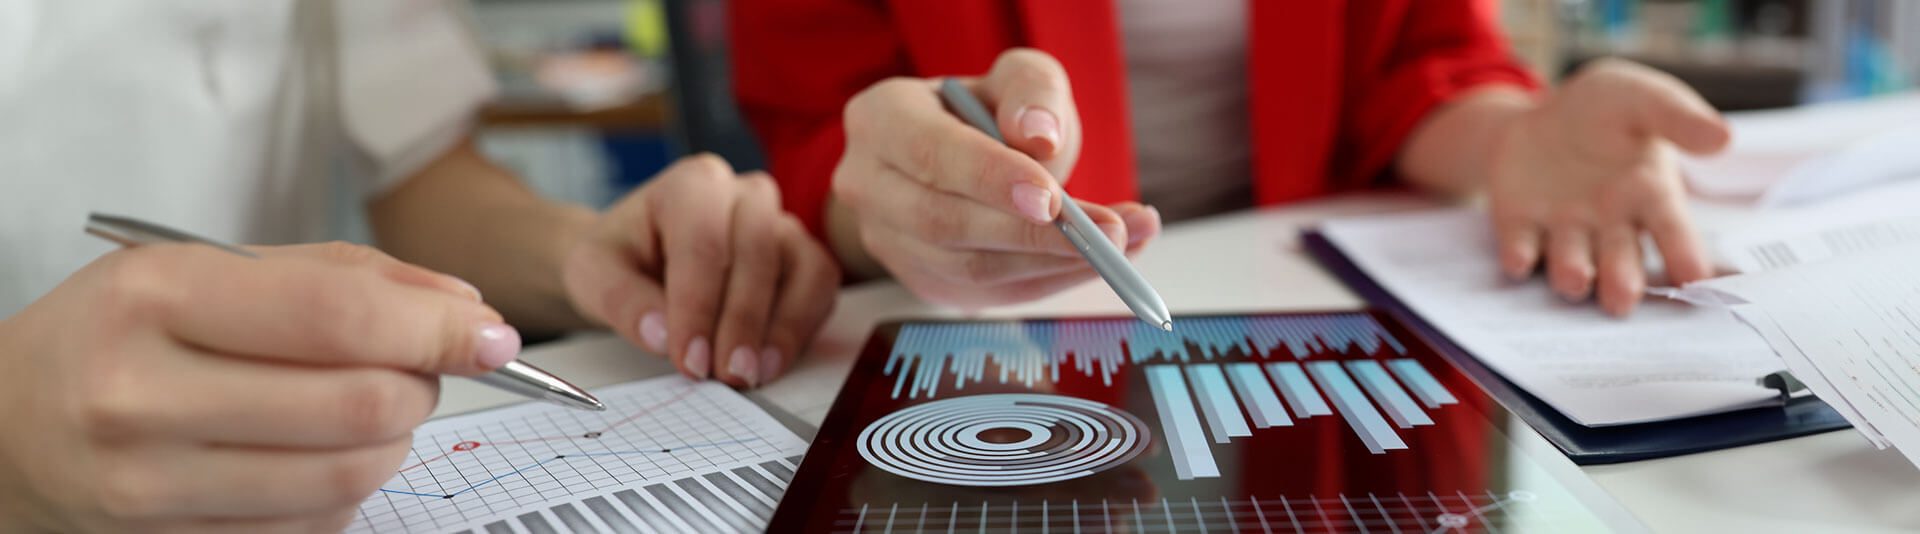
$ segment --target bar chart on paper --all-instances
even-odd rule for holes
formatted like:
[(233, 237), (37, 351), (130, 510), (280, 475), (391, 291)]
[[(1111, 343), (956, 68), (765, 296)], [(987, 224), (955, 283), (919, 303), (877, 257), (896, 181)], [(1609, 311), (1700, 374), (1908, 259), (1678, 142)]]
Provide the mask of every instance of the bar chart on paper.
[(1260, 429), (1294, 426), (1296, 419), (1339, 416), (1369, 451), (1377, 455), (1409, 447), (1397, 430), (1435, 424), (1426, 411), (1459, 402), (1422, 363), (1408, 356), (1407, 347), (1371, 316), (1358, 313), (1307, 315), (1184, 318), (1176, 332), (1166, 332), (1132, 319), (1007, 323), (928, 323), (903, 325), (885, 368), (895, 400), (957, 395), (982, 384), (1014, 384), (1026, 387), (1060, 382), (1063, 373), (1097, 379), (1110, 387), (1123, 366), (1139, 367), (1150, 387), (1162, 434), (1181, 479), (1216, 477), (1221, 474), (1207, 444), (1224, 444)]
[(541, 404), (529, 404), (433, 421), (417, 430), (412, 452), (389, 482), (364, 502), (349, 532), (687, 532), (761, 531), (799, 464), (807, 444), (745, 398), (720, 383), (692, 383), (678, 377), (663, 377), (594, 390), (610, 410), (594, 414)]

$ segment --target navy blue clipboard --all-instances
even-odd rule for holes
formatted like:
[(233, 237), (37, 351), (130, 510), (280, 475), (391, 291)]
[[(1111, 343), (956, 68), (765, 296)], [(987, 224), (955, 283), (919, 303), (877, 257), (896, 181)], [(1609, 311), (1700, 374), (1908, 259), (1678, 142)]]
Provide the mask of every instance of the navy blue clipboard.
[(1617, 463), (1675, 456), (1774, 441), (1851, 427), (1836, 411), (1812, 396), (1804, 396), (1781, 405), (1668, 421), (1608, 427), (1587, 427), (1569, 419), (1550, 406), (1501, 377), (1450, 340), (1368, 276), (1317, 230), (1303, 231), (1302, 244), (1309, 254), (1371, 305), (1386, 310), (1510, 410), (1563, 451), (1577, 465), (1591, 465)]

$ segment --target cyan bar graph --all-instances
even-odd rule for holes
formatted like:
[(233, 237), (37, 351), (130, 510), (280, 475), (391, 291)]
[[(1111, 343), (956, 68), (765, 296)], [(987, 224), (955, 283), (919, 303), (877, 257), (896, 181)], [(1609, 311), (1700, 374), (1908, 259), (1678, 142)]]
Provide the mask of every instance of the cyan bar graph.
[(1386, 365), (1395, 375), (1413, 391), (1428, 408), (1437, 408), (1444, 405), (1454, 404), (1459, 401), (1415, 359), (1400, 358), (1387, 361)]
[[(1416, 378), (1397, 381), (1389, 365), (1405, 376), (1428, 372), (1415, 360), (1310, 360), (1306, 362), (1251, 362), (1172, 364), (1149, 365), (1143, 368), (1159, 416), (1165, 443), (1181, 479), (1215, 476), (1203, 473), (1218, 473), (1212, 445), (1230, 443), (1233, 438), (1253, 435), (1248, 420), (1261, 429), (1296, 426), (1281, 398), (1293, 406), (1296, 413), (1314, 413), (1324, 416), (1337, 412), (1356, 437), (1375, 455), (1410, 447), (1396, 429), (1437, 424), (1408, 391), (1422, 388)], [(1440, 388), (1420, 395), (1457, 402), (1436, 380), (1427, 385)]]
[(1226, 365), (1227, 372), (1240, 399), (1257, 428), (1268, 428), (1278, 426), (1289, 426), (1293, 424), (1274, 389), (1262, 373), (1257, 363), (1247, 362), (1239, 362)]
[(1187, 363), (1228, 358), (1233, 353), (1256, 359), (1299, 360), (1330, 355), (1407, 355), (1406, 347), (1372, 316), (1364, 313), (1198, 317), (1181, 318), (1177, 332), (1167, 332), (1134, 319), (961, 323), (909, 323), (900, 327), (884, 373), (895, 380), (893, 398), (934, 398), (943, 393), (958, 393), (971, 383), (992, 382), (1028, 386), (1058, 381), (1064, 372), (1077, 372), (1111, 386), (1120, 366), (1153, 363)]
[(1186, 367), (1187, 377), (1200, 402), (1200, 407), (1207, 420), (1215, 443), (1229, 443), (1233, 437), (1251, 437), (1251, 432), (1218, 365), (1212, 364), (1193, 364)]
[(1295, 416), (1302, 419), (1318, 416), (1331, 415), (1332, 411), (1311, 384), (1307, 376), (1297, 362), (1274, 362), (1266, 365), (1267, 370), (1293, 409)]
[(1158, 413), (1164, 447), (1180, 479), (1212, 478), (1221, 476), (1212, 447), (1260, 432), (1283, 432), (1334, 413), (1374, 455), (1410, 448), (1402, 432), (1438, 423), (1429, 411), (1461, 402), (1369, 313), (1261, 315), (1181, 318), (1178, 333), (1166, 332), (1133, 319), (907, 324), (901, 325), (883, 371), (897, 400), (966, 394), (968, 385), (999, 384), (1042, 389), (1076, 373), (1121, 388), (1129, 378), (1125, 367), (1140, 367)]
[(1406, 449), (1407, 445), (1392, 429), (1387, 421), (1372, 405), (1344, 369), (1339, 361), (1323, 361), (1308, 361), (1306, 367), (1322, 390), (1327, 392), (1334, 405), (1371, 452), (1378, 454), (1388, 450)]
[(1370, 360), (1353, 360), (1346, 362), (1347, 369), (1358, 378), (1361, 384), (1373, 398), (1379, 401), (1381, 406), (1401, 429), (1417, 426), (1433, 425), (1433, 421), (1395, 381), (1378, 361)]
[(1219, 477), (1220, 473), (1208, 444), (1179, 365), (1155, 365), (1144, 367), (1168, 448), (1173, 460), (1177, 477), (1186, 480), (1203, 477)]

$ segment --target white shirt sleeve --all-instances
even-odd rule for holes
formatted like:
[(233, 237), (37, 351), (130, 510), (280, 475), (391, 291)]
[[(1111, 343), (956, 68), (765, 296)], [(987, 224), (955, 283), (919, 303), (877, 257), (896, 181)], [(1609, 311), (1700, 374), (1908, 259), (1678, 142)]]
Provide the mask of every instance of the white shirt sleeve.
[(467, 134), (478, 106), (495, 95), (497, 88), (473, 30), (466, 0), (338, 0), (336, 13), (339, 54), (338, 72), (340, 118), (345, 137), (368, 159), (375, 182), (369, 190), (376, 193), (394, 186), (443, 154)]

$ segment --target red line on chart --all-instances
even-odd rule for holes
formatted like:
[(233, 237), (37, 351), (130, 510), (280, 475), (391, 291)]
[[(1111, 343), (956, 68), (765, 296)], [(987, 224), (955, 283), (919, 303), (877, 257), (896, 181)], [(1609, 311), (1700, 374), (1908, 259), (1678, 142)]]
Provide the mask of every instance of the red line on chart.
[(588, 432), (583, 435), (549, 436), (506, 441), (487, 442), (463, 441), (456, 444), (447, 451), (438, 455), (400, 469), (400, 474), (448, 457), (457, 452), (468, 452), (484, 446), (497, 445), (508, 445), (542, 441), (567, 441), (578, 438), (595, 439), (635, 420), (650, 414), (661, 408), (684, 399), (692, 393), (694, 386), (686, 386), (682, 391), (670, 398), (645, 407), (597, 431)]

